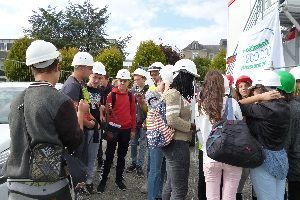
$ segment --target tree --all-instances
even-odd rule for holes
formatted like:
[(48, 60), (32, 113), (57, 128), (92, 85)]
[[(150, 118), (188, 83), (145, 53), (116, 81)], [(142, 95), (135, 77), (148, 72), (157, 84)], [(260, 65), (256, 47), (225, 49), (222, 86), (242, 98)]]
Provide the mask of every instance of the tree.
[(4, 63), (5, 73), (6, 77), (11, 81), (29, 81), (33, 80), (33, 78), (29, 67), (27, 67), (25, 63), (26, 57), (26, 51), (29, 46), (33, 40), (29, 38), (25, 37), (19, 39), (15, 41), (14, 42), (11, 48), (8, 53), (8, 54)]
[(116, 44), (111, 45), (111, 46), (115, 46), (119, 48), (121, 51), (123, 55), (123, 60), (125, 60), (127, 55), (128, 55), (130, 54), (125, 51), (125, 50), (127, 47), (127, 45), (129, 41), (132, 37), (133, 36), (129, 35), (123, 38), (121, 37), (117, 39)]
[(65, 19), (66, 23), (64, 28), (65, 32), (65, 36), (69, 42), (69, 46), (78, 48), (82, 51), (87, 51), (94, 55), (98, 53), (100, 49), (103, 49), (106, 43), (104, 36), (106, 36), (104, 29), (104, 27), (108, 20), (107, 7), (101, 9), (97, 8), (94, 8), (90, 0), (85, 0), (83, 5), (77, 4), (73, 4), (69, 1), (69, 5), (66, 9)]
[(50, 6), (46, 9), (41, 8), (32, 15), (28, 20), (31, 26), (29, 29), (24, 29), (24, 31), (28, 36), (52, 42), (56, 47), (60, 49), (64, 47), (75, 47), (83, 51), (87, 51), (94, 55), (96, 55), (99, 51), (105, 47), (106, 43), (104, 36), (106, 36), (104, 29), (109, 17), (107, 14), (107, 7), (100, 9), (93, 6), (90, 0), (85, 0), (83, 4), (72, 4), (69, 0), (69, 4), (64, 11), (58, 11)]
[(118, 48), (114, 46), (103, 50), (98, 56), (96, 56), (95, 60), (98, 61), (102, 62), (107, 72), (110, 76), (111, 77), (115, 77), (117, 73), (117, 71), (123, 68), (123, 55), (119, 48)]
[(159, 45), (165, 56), (168, 64), (174, 65), (179, 59), (180, 61), (180, 53), (176, 50), (172, 48), (172, 46), (160, 44), (161, 45)]
[(65, 15), (62, 11), (58, 11), (54, 8), (50, 6), (49, 5), (47, 9), (41, 8), (38, 9), (38, 11), (33, 11), (33, 15), (29, 17), (28, 21), (31, 26), (30, 28), (26, 29), (24, 29), (24, 33), (28, 36), (32, 38), (42, 39), (43, 40), (51, 42), (58, 48), (63, 48), (69, 42), (65, 39), (64, 34), (64, 23)]
[(60, 62), (61, 72), (60, 82), (64, 82), (71, 73), (73, 70), (73, 66), (71, 66), (73, 59), (74, 55), (78, 52), (78, 49), (74, 47), (70, 48), (64, 48), (59, 50), (61, 54), (62, 57), (62, 61)]
[(202, 81), (203, 81), (206, 74), (209, 69), (211, 62), (211, 60), (207, 58), (201, 58), (197, 57), (193, 60), (196, 65), (197, 69), (197, 73), (200, 75), (199, 80)]
[(219, 53), (216, 56), (211, 62), (210, 70), (211, 69), (219, 70), (221, 73), (225, 73), (226, 69), (226, 53), (225, 49), (221, 49)]
[(149, 67), (152, 63), (157, 62), (162, 62), (163, 64), (167, 64), (166, 57), (161, 49), (159, 45), (157, 45), (151, 40), (148, 41), (145, 41), (141, 42), (138, 48), (135, 56), (133, 62), (132, 66), (131, 71), (134, 71), (138, 66)]

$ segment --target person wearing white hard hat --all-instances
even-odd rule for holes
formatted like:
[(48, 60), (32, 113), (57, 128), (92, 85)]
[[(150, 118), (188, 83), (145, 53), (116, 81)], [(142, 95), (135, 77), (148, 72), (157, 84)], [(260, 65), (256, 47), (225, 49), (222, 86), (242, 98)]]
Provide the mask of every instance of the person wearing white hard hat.
[[(166, 172), (166, 162), (162, 152), (161, 148), (157, 147), (148, 148), (149, 155), (148, 164), (149, 171), (148, 175), (147, 184), (147, 199), (149, 200), (162, 199), (162, 194), (164, 179)], [(156, 91), (148, 91), (146, 94), (146, 101), (150, 107), (149, 109), (155, 108), (160, 101), (161, 94), (165, 92), (169, 89), (170, 85), (173, 81), (172, 65), (165, 65), (159, 72), (160, 76), (160, 80), (157, 84)]]
[[(7, 161), (5, 175), (8, 179), (9, 199), (60, 199), (71, 200), (72, 198), (69, 181), (63, 166), (61, 158), (63, 149), (68, 148), (71, 152), (78, 147), (82, 141), (83, 113), (88, 109), (88, 105), (80, 101), (78, 105), (78, 112), (76, 113), (72, 100), (65, 95), (57, 91), (54, 87), (59, 80), (60, 72), (59, 61), (62, 59), (60, 53), (52, 43), (41, 40), (37, 40), (32, 42), (26, 51), (26, 65), (31, 68), (35, 79), (33, 83), (12, 102), (9, 121), (11, 141), (10, 148), (10, 155)], [(49, 169), (52, 175), (39, 173), (41, 171), (34, 171), (36, 164), (41, 167)], [(39, 152), (43, 151), (47, 152), (47, 157)], [(34, 169), (31, 172), (30, 168)]]
[[(97, 80), (97, 89), (100, 93), (100, 99), (101, 97), (100, 104), (100, 123), (105, 123), (105, 107), (107, 95), (111, 92), (112, 88), (112, 86), (110, 82), (109, 81), (109, 77), (108, 73), (107, 73), (104, 65), (100, 62), (95, 62), (93, 66), (93, 74), (97, 76), (99, 80), (99, 83)], [(98, 151), (97, 157), (98, 165), (98, 169), (101, 169), (103, 166), (103, 157), (102, 142), (103, 138), (100, 138), (99, 146)], [(102, 134), (104, 130), (101, 126), (101, 132)]]
[(196, 129), (195, 123), (191, 123), (191, 101), (194, 95), (194, 83), (195, 77), (200, 77), (197, 73), (196, 65), (191, 60), (183, 59), (176, 62), (174, 66), (174, 71), (175, 75), (172, 84), (170, 85), (170, 89), (163, 93), (162, 96), (166, 104), (166, 115), (167, 123), (171, 128), (175, 129), (173, 140), (168, 146), (162, 148), (162, 152), (166, 158), (167, 168), (167, 180), (162, 197), (164, 199), (185, 199), (188, 191), (188, 184), (190, 161), (189, 141), (191, 141), (193, 133)]
[[(256, 75), (251, 88), (253, 90), (260, 90), (256, 92), (254, 96), (243, 99), (239, 101), (242, 114), (246, 117), (248, 126), (252, 134), (263, 147), (265, 159), (262, 165), (255, 168), (250, 168), (250, 177), (258, 200), (259, 199), (267, 200), (278, 199), (284, 199), (286, 179), (289, 167), (289, 163), (286, 150), (285, 149), (290, 125), (291, 109), (289, 103), (293, 91), (295, 86), (295, 80), (292, 75), (285, 71), (280, 71), (277, 73), (270, 70), (266, 70)], [(261, 89), (262, 89), (268, 92), (262, 93)]]
[(116, 78), (118, 79), (118, 87), (113, 88), (111, 93), (107, 96), (106, 109), (108, 113), (108, 131), (106, 138), (107, 141), (106, 158), (103, 169), (102, 178), (97, 188), (97, 192), (101, 193), (105, 191), (106, 184), (108, 177), (113, 161), (116, 148), (118, 145), (117, 156), (117, 161), (115, 182), (117, 187), (121, 190), (126, 190), (126, 187), (123, 181), (123, 174), (125, 166), (125, 158), (128, 150), (129, 144), (130, 139), (135, 137), (136, 127), (136, 112), (135, 99), (131, 92), (128, 90), (129, 82), (131, 78), (130, 72), (126, 69), (122, 69), (118, 71)]
[(136, 133), (135, 137), (131, 139), (130, 143), (131, 149), (131, 157), (132, 161), (130, 166), (126, 170), (126, 172), (130, 173), (136, 170), (137, 176), (140, 177), (144, 176), (143, 168), (146, 150), (147, 150), (147, 142), (145, 132), (145, 122), (147, 115), (147, 105), (145, 101), (145, 93), (149, 90), (149, 86), (145, 84), (147, 73), (146, 71), (138, 67), (132, 74), (134, 80), (134, 84), (131, 90), (132, 94), (135, 96), (136, 102)]
[[(85, 96), (87, 92), (85, 87), (84, 80), (88, 78), (90, 74), (92, 74), (93, 65), (94, 65), (93, 57), (87, 52), (78, 52), (74, 57), (72, 63), (73, 68), (74, 66), (74, 70), (72, 74), (68, 78), (65, 82), (61, 90), (64, 93), (68, 96), (74, 101), (75, 105), (82, 99), (86, 100), (88, 103), (88, 96)], [(93, 127), (92, 124), (87, 124), (88, 127)]]
[(149, 72), (152, 79), (155, 85), (159, 82), (160, 78), (159, 75), (159, 71), (165, 66), (160, 62), (155, 62), (149, 66), (147, 72)]
[[(95, 124), (93, 128), (86, 128), (85, 132), (87, 139), (88, 160), (87, 161), (87, 172), (86, 189), (90, 194), (94, 193), (94, 186), (93, 184), (94, 174), (96, 170), (95, 166), (97, 158), (98, 150), (102, 147), (102, 143), (99, 143), (100, 141), (99, 129), (101, 122), (103, 119), (103, 111), (101, 108), (101, 93), (99, 89), (100, 81), (106, 73), (104, 66), (101, 62), (95, 62), (93, 66), (92, 74), (89, 76), (89, 80), (86, 87), (89, 94), (90, 116), (90, 121), (93, 120)], [(101, 150), (102, 153), (102, 148)]]
[[(209, 200), (216, 199), (220, 199), (220, 194), (222, 194), (222, 199), (236, 199), (237, 190), (241, 176), (242, 172), (242, 168), (240, 167), (232, 166), (224, 163), (218, 162), (208, 157), (206, 149), (206, 142), (209, 136), (213, 126), (213, 124), (221, 120), (221, 117), (224, 111), (228, 97), (230, 94), (230, 85), (228, 79), (218, 71), (213, 70), (206, 73), (204, 80), (202, 92), (200, 97), (199, 114), (199, 122), (203, 140), (203, 169), (205, 177), (206, 187), (206, 198)], [(237, 101), (232, 97), (233, 113), (237, 119), (242, 119), (242, 114)], [(224, 190), (220, 191), (221, 181), (222, 173), (223, 175), (223, 189)]]

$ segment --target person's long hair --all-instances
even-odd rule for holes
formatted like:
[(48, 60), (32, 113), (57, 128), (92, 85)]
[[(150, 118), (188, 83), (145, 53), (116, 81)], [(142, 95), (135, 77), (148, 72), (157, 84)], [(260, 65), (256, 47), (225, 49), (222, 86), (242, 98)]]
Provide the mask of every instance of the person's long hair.
[(180, 71), (179, 73), (174, 79), (170, 87), (171, 88), (175, 89), (180, 92), (180, 93), (185, 99), (190, 100), (193, 98), (194, 92), (194, 87), (193, 83), (195, 76), (191, 74), (186, 72)]
[(211, 70), (213, 71), (208, 71), (204, 79), (203, 88), (201, 96), (201, 102), (200, 111), (205, 113), (205, 114), (209, 116), (209, 121), (213, 124), (221, 120), (222, 118), (221, 114), (223, 106), (223, 99), (225, 90), (224, 87), (224, 79), (222, 75), (219, 71)]

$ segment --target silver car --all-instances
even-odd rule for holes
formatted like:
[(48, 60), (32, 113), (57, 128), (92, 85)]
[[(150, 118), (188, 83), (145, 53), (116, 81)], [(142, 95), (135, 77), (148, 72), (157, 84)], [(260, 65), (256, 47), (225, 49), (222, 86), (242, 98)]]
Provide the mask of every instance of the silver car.
[[(30, 82), (4, 82), (0, 83), (0, 134), (1, 132), (0, 141), (0, 171), (5, 164), (8, 157), (10, 153), (10, 133), (8, 121), (8, 117), (10, 110), (10, 105), (13, 100), (23, 91), (30, 85)], [(1, 200), (5, 200), (8, 199), (8, 193), (6, 185), (6, 180), (3, 176), (1, 172), (0, 174), (0, 194)], [(56, 88), (59, 89), (62, 87), (62, 84), (56, 84)]]

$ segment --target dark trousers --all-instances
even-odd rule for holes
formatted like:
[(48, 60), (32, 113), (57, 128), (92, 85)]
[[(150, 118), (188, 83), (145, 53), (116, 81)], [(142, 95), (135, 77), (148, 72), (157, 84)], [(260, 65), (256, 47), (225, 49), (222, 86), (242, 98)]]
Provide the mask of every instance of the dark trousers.
[(124, 130), (119, 130), (121, 129), (113, 131), (112, 133), (112, 137), (108, 137), (107, 141), (106, 158), (104, 165), (102, 177), (102, 180), (106, 181), (112, 165), (116, 148), (118, 144), (117, 155), (116, 178), (116, 181), (120, 181), (124, 178), (122, 177), (125, 166), (125, 158), (128, 150), (130, 138), (130, 129)]
[(162, 151), (166, 159), (167, 175), (167, 181), (164, 188), (162, 198), (164, 200), (185, 200), (188, 190), (189, 169), (190, 165), (190, 158), (189, 143), (184, 141), (174, 140), (167, 146), (162, 148)]
[(288, 181), (288, 199), (291, 200), (300, 200), (300, 181)]
[(203, 151), (201, 150), (199, 150), (198, 158), (199, 162), (199, 170), (198, 175), (199, 173), (198, 186), (198, 199), (201, 200), (206, 200), (206, 187), (205, 178), (203, 170)]
[[(102, 137), (99, 142), (99, 147), (97, 157), (98, 162), (98, 166), (101, 167), (103, 163), (103, 157), (102, 142)], [(101, 131), (102, 133), (102, 130)]]

